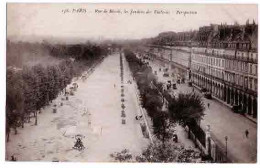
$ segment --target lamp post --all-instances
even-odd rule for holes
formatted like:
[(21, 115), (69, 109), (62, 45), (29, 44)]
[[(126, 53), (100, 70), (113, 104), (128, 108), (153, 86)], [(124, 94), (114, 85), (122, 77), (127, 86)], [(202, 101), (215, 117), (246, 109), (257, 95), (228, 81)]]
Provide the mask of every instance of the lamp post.
[(226, 163), (227, 161), (227, 144), (228, 138), (229, 137), (225, 136), (226, 148), (226, 155), (225, 153), (226, 157)]

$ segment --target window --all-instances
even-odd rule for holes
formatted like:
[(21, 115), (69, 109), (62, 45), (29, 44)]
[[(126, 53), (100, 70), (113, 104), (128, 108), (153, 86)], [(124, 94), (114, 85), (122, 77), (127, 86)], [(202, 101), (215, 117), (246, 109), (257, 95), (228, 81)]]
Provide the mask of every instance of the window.
[(245, 72), (248, 72), (248, 65), (249, 64), (245, 63)]
[(252, 53), (249, 53), (249, 60), (252, 60)]
[(230, 61), (226, 60), (226, 65), (225, 65), (227, 69), (229, 66), (229, 62)]
[(252, 89), (252, 80), (253, 79), (249, 78), (249, 89)]
[(246, 76), (244, 79), (245, 88), (248, 88), (248, 80)]

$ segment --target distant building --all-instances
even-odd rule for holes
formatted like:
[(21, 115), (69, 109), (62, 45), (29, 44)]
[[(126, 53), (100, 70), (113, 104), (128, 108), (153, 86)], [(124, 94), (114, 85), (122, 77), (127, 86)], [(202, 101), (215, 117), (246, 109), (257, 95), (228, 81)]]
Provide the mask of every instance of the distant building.
[(167, 60), (170, 64), (178, 65), (182, 69), (186, 69), (188, 77), (196, 87), (208, 89), (207, 90), (216, 98), (220, 100), (224, 103), (233, 107), (235, 106), (241, 111), (245, 113), (248, 117), (257, 118), (257, 67), (258, 53), (257, 51), (258, 27), (254, 22), (251, 24), (247, 21), (246, 25), (240, 25), (236, 24), (232, 25), (220, 24), (222, 25), (213, 25), (201, 27), (198, 31), (183, 32), (179, 33), (172, 32), (162, 33), (157, 37), (152, 39), (146, 52), (152, 56), (163, 60)]

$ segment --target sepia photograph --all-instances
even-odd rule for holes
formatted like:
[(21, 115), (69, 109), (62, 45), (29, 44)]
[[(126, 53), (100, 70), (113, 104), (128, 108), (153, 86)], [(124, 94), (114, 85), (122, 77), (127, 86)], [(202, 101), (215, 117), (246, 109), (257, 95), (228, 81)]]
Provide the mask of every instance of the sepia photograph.
[(5, 162), (79, 162), (102, 163), (210, 163), (248, 163), (254, 166), (257, 162), (258, 74), (258, 4), (244, 4), (234, 3), (230, 4), (130, 3), (29, 3), (7, 2), (6, 8), (6, 75), (5, 116)]

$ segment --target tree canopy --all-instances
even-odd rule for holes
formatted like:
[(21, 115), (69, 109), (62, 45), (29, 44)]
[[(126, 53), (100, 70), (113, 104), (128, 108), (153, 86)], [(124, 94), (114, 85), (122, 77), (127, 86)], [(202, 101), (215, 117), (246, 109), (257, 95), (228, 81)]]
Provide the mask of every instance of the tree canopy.
[(147, 162), (166, 163), (178, 162), (182, 163), (184, 162), (187, 163), (197, 163), (201, 162), (201, 159), (200, 152), (197, 150), (189, 148), (185, 149), (184, 147), (169, 143), (163, 144), (159, 142), (158, 142), (153, 145), (149, 145), (146, 149), (143, 150), (142, 154), (135, 156), (133, 156), (129, 150), (125, 149), (120, 152), (116, 152), (110, 155), (115, 161), (122, 162)]
[(197, 121), (201, 120), (204, 115), (204, 111), (205, 109), (204, 104), (201, 97), (199, 95), (192, 93), (185, 94), (181, 93), (180, 92), (179, 96), (174, 99), (170, 102), (169, 103), (169, 113), (172, 120), (181, 124), (181, 125), (185, 125), (193, 121), (193, 120)]

